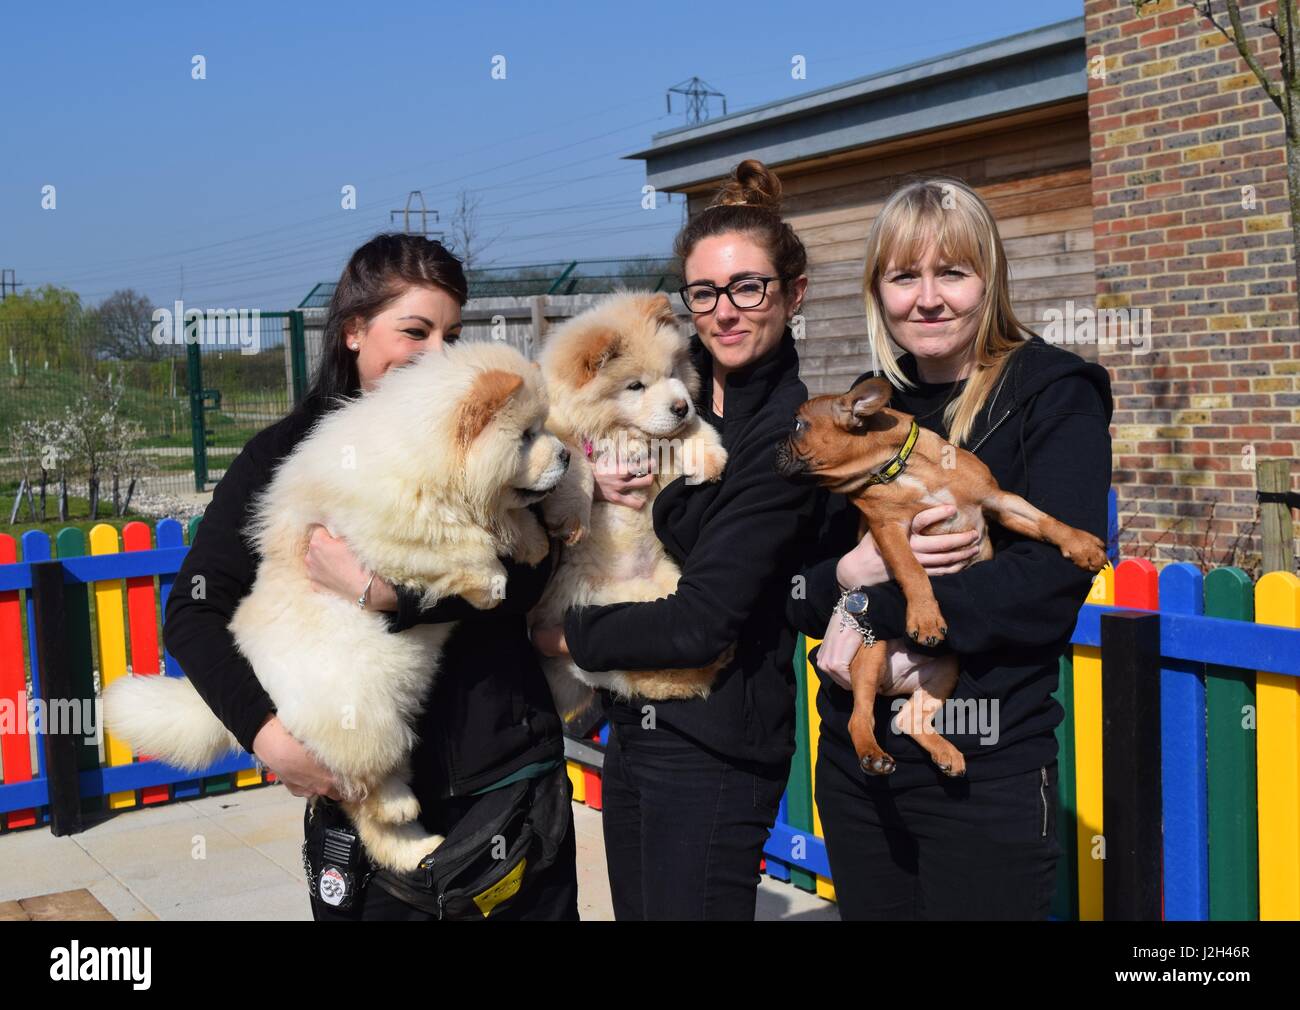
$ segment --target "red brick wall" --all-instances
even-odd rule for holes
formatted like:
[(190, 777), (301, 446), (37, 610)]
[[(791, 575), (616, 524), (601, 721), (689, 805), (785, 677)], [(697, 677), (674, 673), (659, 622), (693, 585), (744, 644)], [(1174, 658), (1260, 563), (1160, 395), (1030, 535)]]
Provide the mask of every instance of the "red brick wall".
[[(1112, 434), (1123, 556), (1256, 567), (1260, 551), (1251, 459), (1295, 458), (1300, 435), (1295, 254), (1288, 203), (1283, 119), (1231, 43), (1184, 0), (1160, 0), (1135, 10), (1132, 0), (1085, 0), (1098, 308), (1150, 309), (1149, 353), (1136, 353), (1131, 343), (1098, 344), (1098, 359), (1111, 373), (1116, 404)], [(1265, 25), (1276, 4), (1242, 1), (1242, 16), (1253, 53), (1271, 76), (1280, 77), (1277, 39)], [(1223, 2), (1215, 1), (1216, 19), (1228, 24)]]

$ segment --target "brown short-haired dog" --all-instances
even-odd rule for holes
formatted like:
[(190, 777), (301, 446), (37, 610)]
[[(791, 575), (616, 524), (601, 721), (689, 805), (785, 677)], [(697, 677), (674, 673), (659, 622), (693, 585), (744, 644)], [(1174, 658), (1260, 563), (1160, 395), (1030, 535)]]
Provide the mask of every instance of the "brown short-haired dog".
[[(787, 477), (810, 476), (830, 490), (848, 495), (862, 514), (859, 536), (869, 529), (882, 556), (907, 599), (906, 630), (912, 641), (932, 646), (942, 641), (948, 632), (927, 574), (908, 546), (912, 518), (923, 509), (951, 503), (959, 511), (944, 527), (945, 533), (979, 528), (979, 511), (1012, 532), (1057, 546), (1063, 555), (1084, 570), (1097, 572), (1107, 564), (1105, 546), (1098, 537), (1052, 518), (1017, 495), (1002, 490), (985, 464), (969, 451), (949, 445), (940, 436), (917, 425), (910, 415), (886, 407), (893, 389), (884, 378), (864, 380), (846, 394), (815, 397), (800, 406), (791, 434), (777, 449), (778, 470)], [(953, 744), (933, 729), (933, 717), (952, 692), (957, 679), (956, 664), (939, 664), (932, 677), (893, 679), (887, 674), (887, 643), (878, 641), (856, 653), (850, 667), (855, 706), (848, 726), (864, 772), (887, 775), (895, 769), (894, 759), (879, 746), (874, 732), (874, 703), (877, 695), (912, 695), (897, 716), (900, 731), (913, 735), (944, 773), (954, 777), (965, 773), (965, 759)], [(993, 549), (985, 537), (978, 560), (991, 558)]]

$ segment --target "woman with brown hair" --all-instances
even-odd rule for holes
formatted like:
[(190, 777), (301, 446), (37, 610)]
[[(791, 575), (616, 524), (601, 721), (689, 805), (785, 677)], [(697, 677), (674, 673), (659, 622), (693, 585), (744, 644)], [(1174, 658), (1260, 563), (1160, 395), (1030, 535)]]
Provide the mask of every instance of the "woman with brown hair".
[[(1058, 658), (1065, 649), (1092, 578), (1048, 545), (990, 526), (994, 558), (972, 565), (981, 532), (926, 536), (924, 530), (956, 511), (944, 504), (919, 513), (911, 526), (913, 550), (929, 574), (948, 629), (945, 643), (932, 649), (912, 646), (914, 661), (954, 652), (961, 663), (959, 681), (936, 726), (966, 757), (966, 776), (947, 778), (910, 736), (898, 734), (890, 721), (901, 699), (878, 697), (875, 714), (877, 739), (898, 765), (890, 776), (870, 776), (860, 767), (846, 727), (853, 703), (846, 668), (862, 639), (840, 630), (842, 612), (859, 613), (878, 639), (903, 639), (906, 601), (870, 536), (857, 542), (858, 514), (842, 496), (828, 496), (820, 543), (805, 572), (806, 597), (789, 601), (789, 617), (804, 634), (826, 640), (811, 656), (822, 679), (817, 701), (821, 722), (815, 789), (841, 915), (847, 919), (1043, 919), (1048, 914), (1059, 851), (1055, 830), (1057, 747), (1055, 732), (1064, 712), (1051, 695), (1058, 685)], [(1111, 465), (1108, 425), (1112, 406), (1107, 371), (1026, 331), (1011, 307), (1007, 259), (991, 212), (975, 192), (955, 179), (910, 182), (890, 196), (869, 230), (864, 275), (867, 332), (873, 355), (896, 389), (889, 405), (983, 460), (999, 483), (1063, 522), (1105, 538)]]
[[(275, 773), (293, 795), (320, 798), (306, 813), (304, 858), (313, 913), (317, 920), (393, 919), (417, 921), (442, 917), (403, 901), (389, 890), (385, 873), (375, 874), (341, 808), (332, 775), (279, 723), (271, 700), (226, 628), (236, 607), (251, 588), (259, 560), (243, 538), (252, 499), (268, 483), (275, 468), (327, 410), (373, 389), (385, 372), (460, 339), (467, 286), (460, 262), (438, 242), (404, 234), (381, 234), (354, 251), (332, 296), (325, 325), (321, 362), (311, 390), (295, 411), (250, 439), (217, 486), (169, 598), (164, 633), (167, 646), (203, 698), (244, 747)], [(526, 614), (539, 598), (552, 569), (550, 556), (535, 568), (502, 559), (509, 576), (504, 597), (496, 609), (481, 611), (455, 596), (421, 610), (418, 592), (394, 586), (362, 568), (346, 543), (317, 526), (305, 563), (318, 591), (333, 592), (363, 608), (388, 614), (389, 630), (397, 633), (419, 623), (459, 622), (444, 648), (437, 680), (416, 729), (419, 742), (411, 756), (412, 788), (420, 802), (423, 830), (452, 837), (457, 825), (481, 820), (487, 805), (500, 805), (506, 787), (526, 805), (538, 790), (568, 789), (560, 722), (527, 632)], [(507, 886), (491, 892), (498, 899), (509, 892), (510, 903), (486, 908), (496, 918), (577, 920), (576, 858), (571, 809), (565, 801), (558, 850), (546, 852), (551, 862), (511, 893)], [(182, 591), (201, 577), (203, 594)], [(530, 852), (534, 867), (545, 865)]]
[[(674, 246), (684, 265), (682, 297), (696, 327), (689, 350), (702, 381), (696, 409), (719, 432), (730, 459), (717, 484), (673, 482), (658, 495), (653, 506), (655, 532), (683, 572), (676, 593), (655, 601), (570, 608), (562, 628), (536, 629), (533, 641), (548, 655), (568, 654), (587, 671), (705, 667), (734, 643), (735, 657), (717, 676), (707, 699), (608, 702), (611, 727), (603, 771), (603, 826), (613, 904), (617, 919), (753, 919), (762, 849), (784, 791), (794, 748), (793, 635), (783, 619), (784, 602), (811, 532), (813, 492), (783, 480), (775, 471), (775, 446), (808, 391), (798, 377), (798, 356), (790, 323), (804, 299), (806, 255), (803, 244), (779, 214), (781, 188), (778, 178), (758, 161), (739, 164), (714, 201), (683, 228)], [(624, 473), (597, 473), (598, 496), (635, 507), (645, 504), (637, 493), (653, 479)]]

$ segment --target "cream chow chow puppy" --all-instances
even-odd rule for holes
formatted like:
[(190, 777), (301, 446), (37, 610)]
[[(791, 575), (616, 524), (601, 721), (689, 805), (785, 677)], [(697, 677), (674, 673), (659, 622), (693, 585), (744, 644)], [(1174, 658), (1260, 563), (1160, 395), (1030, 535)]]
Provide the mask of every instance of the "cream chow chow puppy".
[[(335, 775), (345, 810), (375, 862), (394, 870), (411, 870), (443, 840), (418, 824), (419, 805), (408, 783), (415, 720), (430, 692), (442, 649), (455, 624), (423, 624), (392, 634), (384, 616), (332, 595), (313, 592), (304, 563), (310, 526), (319, 523), (346, 540), (362, 564), (391, 582), (420, 590), (426, 607), (447, 595), (461, 596), (480, 610), (494, 608), (504, 595), (506, 576), (499, 555), (536, 565), (548, 552), (547, 534), (528, 506), (545, 498), (569, 467), (569, 451), (543, 428), (549, 405), (539, 369), (505, 344), (467, 341), (388, 372), (374, 390), (325, 415), (279, 467), (256, 504), (249, 536), (262, 557), (254, 584), (233, 615), (229, 628), (274, 703), (285, 727)], [(105, 692), (106, 720), (111, 731), (142, 753), (195, 772), (239, 746), (185, 678), (140, 675), (118, 680)]]
[[(674, 593), (681, 573), (654, 533), (651, 504), (661, 489), (683, 474), (690, 481), (717, 481), (727, 461), (718, 432), (698, 417), (693, 403), (700, 383), (667, 295), (625, 291), (603, 299), (550, 334), (539, 357), (552, 405), (547, 426), (568, 445), (575, 461), (561, 487), (544, 506), (549, 528), (567, 541), (558, 566), (529, 622), (535, 627), (561, 624), (569, 606), (652, 600)], [(714, 676), (730, 658), (731, 650), (703, 669), (592, 672), (580, 669), (566, 656), (542, 660), (561, 715), (570, 720), (585, 710), (596, 687), (608, 688), (620, 696), (659, 699), (707, 695)], [(657, 478), (642, 510), (592, 500), (595, 466), (605, 464), (649, 471), (651, 459)]]

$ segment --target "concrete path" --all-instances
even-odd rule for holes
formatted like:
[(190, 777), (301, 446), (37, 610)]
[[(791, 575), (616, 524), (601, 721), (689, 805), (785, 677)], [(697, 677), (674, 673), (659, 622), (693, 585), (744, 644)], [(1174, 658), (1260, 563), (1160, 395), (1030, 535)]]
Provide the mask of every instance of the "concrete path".
[[(46, 827), (0, 835), (0, 903), (85, 888), (118, 920), (311, 920), (301, 857), (303, 800), (293, 796), (281, 785), (274, 785), (110, 815), (79, 834), (55, 838)], [(578, 854), (579, 907), (583, 920), (612, 920), (600, 814), (581, 804), (574, 804)], [(764, 876), (759, 892), (757, 917), (761, 920), (838, 920), (834, 904)]]

